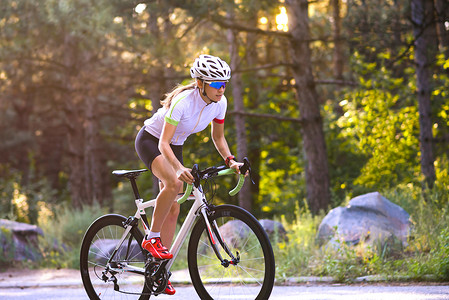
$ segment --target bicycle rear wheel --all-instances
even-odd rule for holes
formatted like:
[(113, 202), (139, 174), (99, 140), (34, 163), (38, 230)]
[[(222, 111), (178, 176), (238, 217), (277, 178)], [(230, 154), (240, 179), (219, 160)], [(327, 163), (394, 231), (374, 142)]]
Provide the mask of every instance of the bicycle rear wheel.
[[(224, 241), (235, 257), (239, 257), (238, 263), (223, 266), (217, 257), (210, 243), (206, 226), (202, 217), (193, 228), (188, 247), (188, 265), (193, 285), (201, 299), (268, 299), (273, 288), (275, 275), (275, 261), (271, 245), (266, 233), (258, 221), (248, 212), (238, 207), (230, 205), (216, 206), (209, 219), (212, 227), (216, 226), (223, 237)], [(229, 256), (220, 245), (217, 234), (213, 234), (213, 238), (216, 243), (222, 258), (230, 260)], [(230, 227), (238, 230), (231, 232)]]
[[(83, 239), (80, 256), (80, 268), (83, 284), (90, 299), (150, 299), (149, 290), (145, 283), (144, 268), (145, 270), (145, 253), (141, 246), (143, 235), (137, 228), (133, 228), (117, 251), (112, 260), (108, 262), (125, 230), (123, 223), (127, 219), (119, 215), (106, 215), (97, 219), (88, 229)], [(129, 271), (131, 267), (135, 270)]]

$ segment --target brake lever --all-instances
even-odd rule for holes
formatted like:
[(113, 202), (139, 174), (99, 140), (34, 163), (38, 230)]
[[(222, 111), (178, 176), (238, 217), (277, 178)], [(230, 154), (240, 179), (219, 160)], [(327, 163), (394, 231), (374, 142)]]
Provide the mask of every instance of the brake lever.
[(200, 177), (198, 164), (194, 164), (192, 168), (192, 169), (191, 173), (194, 178), (194, 186), (197, 188), (199, 188), (200, 184)]
[(253, 185), (254, 184), (255, 184), (252, 177), (252, 172), (250, 163), (247, 157), (244, 157), (243, 160), (243, 167), (242, 165), (239, 169), (241, 174), (245, 175), (248, 171), (250, 179)]

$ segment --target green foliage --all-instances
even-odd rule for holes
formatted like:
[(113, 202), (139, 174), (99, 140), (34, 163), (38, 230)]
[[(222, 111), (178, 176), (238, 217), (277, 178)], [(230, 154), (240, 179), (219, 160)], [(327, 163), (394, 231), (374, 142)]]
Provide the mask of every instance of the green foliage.
[(82, 239), (90, 224), (98, 217), (105, 213), (104, 209), (100, 208), (97, 204), (93, 206), (85, 206), (81, 209), (74, 209), (69, 206), (64, 206), (59, 208), (56, 215), (48, 219), (40, 225), (44, 232), (44, 237), (40, 237), (40, 245), (44, 255), (42, 263), (45, 267), (70, 268), (79, 268), (79, 255)]
[(276, 277), (285, 278), (292, 276), (309, 275), (309, 270), (317, 245), (315, 240), (316, 232), (323, 216), (312, 216), (306, 205), (301, 210), (298, 205), (296, 208), (296, 219), (289, 224), (283, 216), (282, 222), (287, 232), (287, 239), (285, 240), (278, 236), (273, 240), (271, 240), (276, 259)]
[(358, 70), (359, 78), (359, 87), (347, 91), (345, 100), (340, 102), (345, 114), (338, 119), (337, 126), (341, 129), (340, 136), (350, 142), (354, 150), (368, 158), (364, 166), (360, 166), (360, 175), (353, 183), (357, 185), (377, 189), (393, 187), (401, 182), (416, 182), (419, 171), (419, 145), (418, 141), (419, 131), (418, 111), (413, 99), (413, 78), (395, 77), (392, 72), (381, 64), (364, 62), (362, 57), (356, 55), (354, 63)]
[[(259, 195), (255, 202), (257, 209), (254, 213), (260, 217), (272, 217), (284, 214), (290, 220), (294, 218), (293, 212), (298, 204), (302, 204), (305, 195), (304, 180), (304, 168), (302, 154), (300, 128), (297, 124), (288, 122), (280, 122), (276, 120), (266, 120), (262, 121), (258, 118), (249, 119), (250, 146), (250, 152), (257, 152), (260, 157), (260, 165), (252, 169), (258, 177), (259, 185)], [(273, 79), (265, 84), (279, 87), (280, 91), (270, 89), (266, 86), (262, 88), (259, 95), (261, 103), (253, 112), (258, 113), (268, 113), (272, 115), (283, 116), (291, 118), (298, 118), (297, 104), (294, 95), (289, 91), (283, 91), (281, 87), (284, 83), (278, 79)]]
[(334, 112), (334, 108), (332, 102), (324, 104), (324, 114), (326, 117), (325, 122), (326, 133), (325, 131), (331, 182), (332, 201), (331, 206), (334, 207), (342, 204), (352, 196), (371, 191), (369, 188), (357, 186), (354, 182), (360, 175), (361, 169), (366, 163), (369, 158), (355, 147), (352, 137), (346, 137), (341, 133), (342, 129), (337, 124), (340, 115)]
[(394, 203), (398, 204), (408, 211), (411, 217), (412, 225), (407, 248), (399, 251), (385, 247), (374, 249), (365, 247), (362, 245), (352, 246), (337, 240), (338, 247), (327, 245), (320, 247), (315, 240), (318, 226), (323, 217), (312, 216), (308, 210), (296, 210), (296, 220), (291, 223), (283, 222), (288, 234), (288, 242), (277, 240), (272, 242), (277, 260), (277, 275), (280, 279), (295, 276), (330, 276), (341, 282), (351, 281), (360, 276), (375, 275), (394, 280), (414, 279), (443, 281), (448, 280), (449, 272), (448, 248), (449, 242), (449, 218), (447, 212), (449, 208), (449, 194), (447, 189), (433, 192), (432, 194), (423, 195), (420, 187), (409, 184), (382, 191), (383, 195)]
[(0, 171), (2, 175), (0, 178), (0, 184), (1, 188), (0, 193), (0, 218), (6, 218), (12, 220), (18, 217), (14, 213), (14, 205), (12, 201), (15, 190), (17, 183), (20, 179), (20, 176), (12, 172), (11, 173), (9, 167), (0, 165)]
[(0, 244), (1, 248), (0, 255), (0, 268), (3, 268), (11, 266), (13, 262), (14, 258), (14, 254), (15, 250), (13, 242), (12, 233), (11, 231), (1, 226), (0, 231)]
[(54, 202), (55, 190), (51, 188), (45, 178), (38, 179), (34, 177), (34, 172), (29, 175), (28, 184), (21, 184), (24, 180), (20, 173), (14, 171), (7, 166), (0, 166), (0, 171), (4, 176), (0, 177), (0, 185), (2, 188), (0, 191), (0, 218), (4, 218), (20, 222), (35, 224), (37, 224), (39, 220), (39, 216), (45, 213)]
[(448, 154), (447, 149), (447, 137), (449, 133), (449, 62), (449, 58), (445, 58), (443, 54), (437, 56), (437, 63), (435, 68), (438, 70), (434, 76), (435, 86), (432, 95), (432, 115), (434, 120), (433, 133), (435, 140), (435, 144), (434, 148), (436, 158), (437, 157), (446, 155), (446, 166), (439, 165), (438, 167), (447, 169), (447, 158)]
[[(209, 20), (223, 20), (225, 12), (234, 8), (236, 25), (275, 31), (281, 3), (276, 1), (144, 1), (146, 9), (139, 13), (133, 10), (138, 2), (131, 0), (41, 0), (6, 0), (0, 14), (0, 140), (0, 217), (42, 225), (48, 233), (44, 243), (47, 264), (54, 266), (75, 266), (81, 237), (86, 227), (104, 209), (127, 215), (135, 212), (130, 184), (115, 179), (98, 184), (106, 195), (101, 209), (97, 207), (72, 210), (66, 204), (68, 191), (76, 181), (97, 168), (103, 171), (85, 182), (83, 189), (98, 178), (107, 179), (111, 169), (143, 167), (133, 149), (134, 137), (158, 99), (180, 81), (189, 80), (188, 67), (199, 53), (209, 53), (229, 60), (228, 30)], [(413, 259), (402, 258), (391, 261), (385, 248), (361, 257), (347, 246), (339, 253), (319, 252), (313, 240), (318, 220), (309, 214), (303, 200), (305, 196), (304, 162), (300, 127), (292, 123), (262, 118), (246, 117), (249, 153), (258, 185), (253, 190), (254, 214), (261, 218), (282, 216), (293, 244), (279, 241), (278, 253), (286, 263), (279, 266), (281, 274), (302, 274), (335, 275), (341, 280), (362, 274), (411, 272), (420, 278), (432, 271), (443, 279), (447, 265), (442, 257), (447, 254), (438, 247), (445, 244), (447, 221), (437, 210), (445, 211), (449, 186), (448, 136), (449, 132), (449, 60), (440, 54), (433, 67), (432, 108), (436, 177), (435, 190), (422, 194), (421, 188), (418, 109), (416, 102), (415, 66), (410, 64), (414, 55), (406, 44), (412, 44), (410, 31), (406, 29), (408, 1), (366, 1), (341, 4), (345, 11), (342, 32), (350, 28), (352, 33), (341, 52), (352, 60), (350, 66), (346, 60), (344, 77), (353, 79), (358, 85), (343, 90), (334, 85), (318, 85), (318, 91), (325, 104), (322, 111), (329, 160), (333, 206), (339, 205), (353, 196), (369, 191), (382, 190), (413, 215), (415, 227), (410, 249)], [(238, 71), (242, 76), (243, 98), (246, 112), (299, 118), (292, 75), (290, 51), (285, 39), (274, 35), (255, 35), (239, 32), (237, 45), (240, 58)], [(316, 82), (336, 77), (331, 67), (336, 45), (322, 40), (334, 28), (328, 2), (310, 2), (311, 46)], [(206, 130), (189, 138), (184, 148), (186, 167), (199, 162), (200, 168), (223, 163)], [(236, 154), (232, 91), (231, 84), (226, 93), (229, 100), (226, 134), (232, 152)], [(226, 193), (237, 179), (228, 177), (216, 181), (216, 203), (238, 203)], [(149, 172), (139, 178), (139, 187), (143, 199), (153, 198), (153, 181)], [(84, 173), (70, 174), (76, 166), (84, 166)], [(260, 16), (267, 17), (267, 24), (260, 24)], [(99, 131), (87, 134), (89, 127)], [(81, 157), (82, 164), (73, 160)]]

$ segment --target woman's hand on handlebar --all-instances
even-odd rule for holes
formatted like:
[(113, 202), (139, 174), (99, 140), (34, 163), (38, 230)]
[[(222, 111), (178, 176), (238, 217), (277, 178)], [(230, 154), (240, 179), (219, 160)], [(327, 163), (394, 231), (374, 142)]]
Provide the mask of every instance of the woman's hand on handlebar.
[(183, 166), (181, 166), (180, 169), (177, 170), (176, 174), (178, 179), (189, 184), (193, 184), (194, 182), (194, 178), (191, 173), (191, 169), (186, 168)]
[(243, 164), (244, 163), (240, 163), (233, 160), (231, 160), (229, 164), (229, 168), (235, 170), (236, 174), (240, 174), (240, 169), (239, 169)]
[[(237, 162), (233, 160), (231, 160), (229, 166), (229, 168), (234, 169), (235, 169), (236, 174), (241, 174), (240, 167), (241, 167), (245, 164), (238, 162)], [(246, 178), (247, 175), (248, 177), (249, 172), (248, 171), (244, 174)]]

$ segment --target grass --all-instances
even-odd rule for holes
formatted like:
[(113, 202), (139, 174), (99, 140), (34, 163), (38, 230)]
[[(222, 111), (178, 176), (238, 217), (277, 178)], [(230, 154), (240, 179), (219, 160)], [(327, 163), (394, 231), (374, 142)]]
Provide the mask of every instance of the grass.
[(90, 207), (86, 206), (81, 209), (77, 210), (70, 207), (62, 207), (57, 210), (57, 214), (50, 218), (45, 219), (43, 223), (38, 225), (44, 230), (44, 237), (40, 237), (41, 252), (43, 253), (43, 260), (39, 263), (39, 267), (58, 268), (71, 268), (75, 269), (79, 268), (79, 261), (80, 249), (83, 237), (90, 224), (97, 218), (106, 212), (97, 205)]
[(350, 246), (341, 241), (339, 249), (320, 247), (316, 241), (316, 233), (323, 216), (313, 216), (306, 210), (297, 210), (296, 219), (290, 223), (281, 220), (288, 233), (288, 241), (272, 241), (273, 246), (277, 260), (277, 277), (280, 281), (289, 277), (304, 276), (331, 276), (341, 282), (351, 281), (360, 276), (377, 275), (392, 280), (404, 279), (411, 280), (430, 280), (443, 281), (449, 279), (449, 236), (448, 195), (447, 191), (430, 194), (423, 194), (412, 188), (406, 186), (381, 193), (389, 200), (405, 208), (410, 214), (412, 223), (411, 232), (408, 242), (408, 246), (404, 249), (386, 246), (373, 249), (354, 246)]

